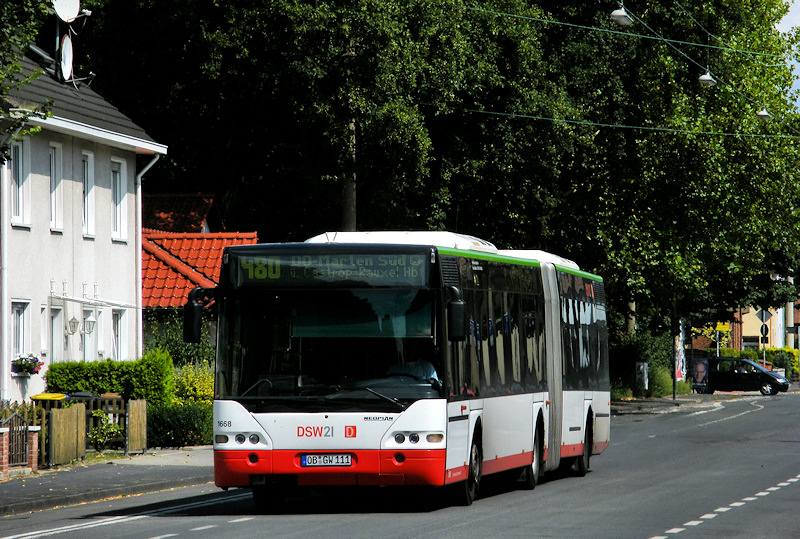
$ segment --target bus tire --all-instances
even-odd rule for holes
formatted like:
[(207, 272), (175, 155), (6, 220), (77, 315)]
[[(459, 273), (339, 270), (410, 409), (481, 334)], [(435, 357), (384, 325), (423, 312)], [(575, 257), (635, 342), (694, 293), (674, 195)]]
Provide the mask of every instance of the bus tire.
[(541, 471), (541, 460), (542, 456), (541, 443), (541, 437), (538, 427), (535, 431), (533, 447), (533, 459), (532, 463), (523, 469), (522, 480), (523, 488), (526, 490), (534, 490), (537, 484), (538, 484)]
[(476, 433), (473, 437), (469, 458), (468, 475), (467, 479), (463, 483), (463, 490), (461, 494), (461, 500), (463, 504), (467, 506), (471, 505), (478, 495), (480, 486), (482, 469), (482, 455), (480, 447), (480, 440)]
[(577, 457), (575, 464), (575, 469), (579, 477), (584, 477), (590, 468), (590, 464), (592, 445), (592, 438), (593, 434), (591, 428), (591, 416), (587, 421), (585, 432), (584, 441), (583, 455)]

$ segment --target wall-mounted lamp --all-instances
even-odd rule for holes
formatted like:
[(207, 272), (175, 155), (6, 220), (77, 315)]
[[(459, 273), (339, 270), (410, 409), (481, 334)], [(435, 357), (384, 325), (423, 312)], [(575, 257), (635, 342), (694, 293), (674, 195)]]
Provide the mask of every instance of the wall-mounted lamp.
[(73, 316), (68, 322), (68, 326), (67, 331), (68, 335), (74, 335), (78, 330), (80, 325), (80, 321), (78, 320)]
[(90, 335), (94, 329), (96, 324), (96, 320), (92, 314), (88, 318), (84, 319), (84, 328), (82, 333), (86, 335)]
[(627, 26), (633, 23), (633, 19), (628, 15), (622, 3), (620, 3), (619, 8), (613, 11), (610, 15), (612, 19), (618, 24), (623, 26)]
[(699, 77), (699, 81), (701, 85), (709, 87), (713, 87), (717, 85), (717, 81), (713, 77), (708, 69), (704, 74)]

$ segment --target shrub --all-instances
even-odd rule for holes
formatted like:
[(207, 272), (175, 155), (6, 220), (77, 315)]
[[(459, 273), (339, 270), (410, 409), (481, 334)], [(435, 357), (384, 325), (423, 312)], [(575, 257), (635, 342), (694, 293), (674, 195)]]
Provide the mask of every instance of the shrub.
[(188, 365), (175, 369), (174, 375), (175, 385), (175, 396), (178, 401), (183, 402), (201, 402), (212, 403), (214, 394), (214, 373), (211, 367), (207, 362), (202, 364)]
[(124, 432), (122, 427), (109, 419), (108, 414), (99, 409), (92, 412), (92, 416), (99, 421), (98, 425), (91, 430), (87, 435), (88, 440), (97, 451), (101, 452), (107, 447), (109, 443), (123, 436)]
[(637, 362), (646, 362), (651, 376), (654, 369), (661, 367), (669, 372), (669, 367), (674, 355), (673, 342), (668, 334), (656, 336), (644, 331), (631, 335), (627, 334), (622, 336), (618, 342), (610, 343), (609, 354), (610, 372), (612, 384), (618, 387), (627, 387), (637, 392), (635, 380)]
[(165, 350), (155, 350), (135, 361), (116, 361), (108, 359), (95, 362), (61, 362), (51, 364), (45, 376), (47, 391), (69, 394), (78, 392), (101, 393), (117, 393), (128, 399), (145, 399), (150, 403), (160, 403), (171, 402), (174, 395), (174, 386), (172, 360)]
[(673, 383), (670, 371), (660, 365), (650, 365), (648, 372), (648, 384), (649, 386), (647, 394), (648, 396), (657, 398), (671, 395), (673, 391)]
[(146, 399), (149, 404), (162, 404), (170, 402), (173, 398), (175, 389), (173, 376), (174, 370), (171, 357), (166, 350), (160, 349), (146, 353), (138, 362), (135, 370), (136, 382), (129, 396), (134, 399)]
[(148, 406), (147, 431), (148, 445), (152, 447), (180, 447), (211, 444), (213, 435), (212, 410), (212, 404), (203, 402), (192, 402), (183, 404), (167, 404)]

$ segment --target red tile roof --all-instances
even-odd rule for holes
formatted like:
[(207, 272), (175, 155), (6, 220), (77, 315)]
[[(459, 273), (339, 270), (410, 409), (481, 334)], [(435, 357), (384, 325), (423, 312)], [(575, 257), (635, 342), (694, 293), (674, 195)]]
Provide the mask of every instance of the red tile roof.
[(211, 287), (218, 284), (222, 252), (224, 248), (231, 245), (254, 244), (258, 242), (256, 232), (246, 233), (174, 233), (150, 231), (146, 230), (142, 234), (142, 291), (144, 308), (171, 308), (182, 307), (185, 303), (189, 292), (197, 286)]

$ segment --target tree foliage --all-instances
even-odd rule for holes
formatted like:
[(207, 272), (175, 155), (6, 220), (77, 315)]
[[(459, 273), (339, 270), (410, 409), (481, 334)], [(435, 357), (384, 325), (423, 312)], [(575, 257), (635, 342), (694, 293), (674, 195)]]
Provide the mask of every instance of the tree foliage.
[[(257, 230), (264, 241), (298, 240), (340, 225), (342, 184), (355, 173), (358, 189), (358, 229), (451, 229), (484, 237), (503, 247), (544, 248), (567, 256), (606, 278), (615, 321), (620, 322), (628, 303), (635, 300), (640, 317), (657, 321), (670, 314), (717, 320), (735, 305), (778, 306), (797, 293), (783, 278), (797, 275), (799, 258), (796, 114), (787, 62), (797, 38), (774, 29), (788, 8), (782, 0), (730, 0), (626, 2), (638, 21), (624, 30), (608, 19), (615, 2), (560, 0), (484, 2), (368, 1), (232, 0), (87, 0), (94, 14), (84, 38), (83, 67), (99, 73), (93, 86), (170, 148), (167, 162), (148, 173), (147, 189), (217, 191), (229, 230)], [(721, 83), (709, 89), (696, 81), (709, 68)], [(773, 117), (765, 122), (754, 114), (764, 106)]]
[(23, 75), (20, 62), (20, 56), (33, 41), (48, 12), (47, 2), (41, 0), (15, 0), (0, 2), (0, 164), (5, 163), (10, 142), (18, 133), (28, 113), (12, 113), (11, 107), (6, 98), (11, 90), (21, 84), (29, 83), (30, 78)]

